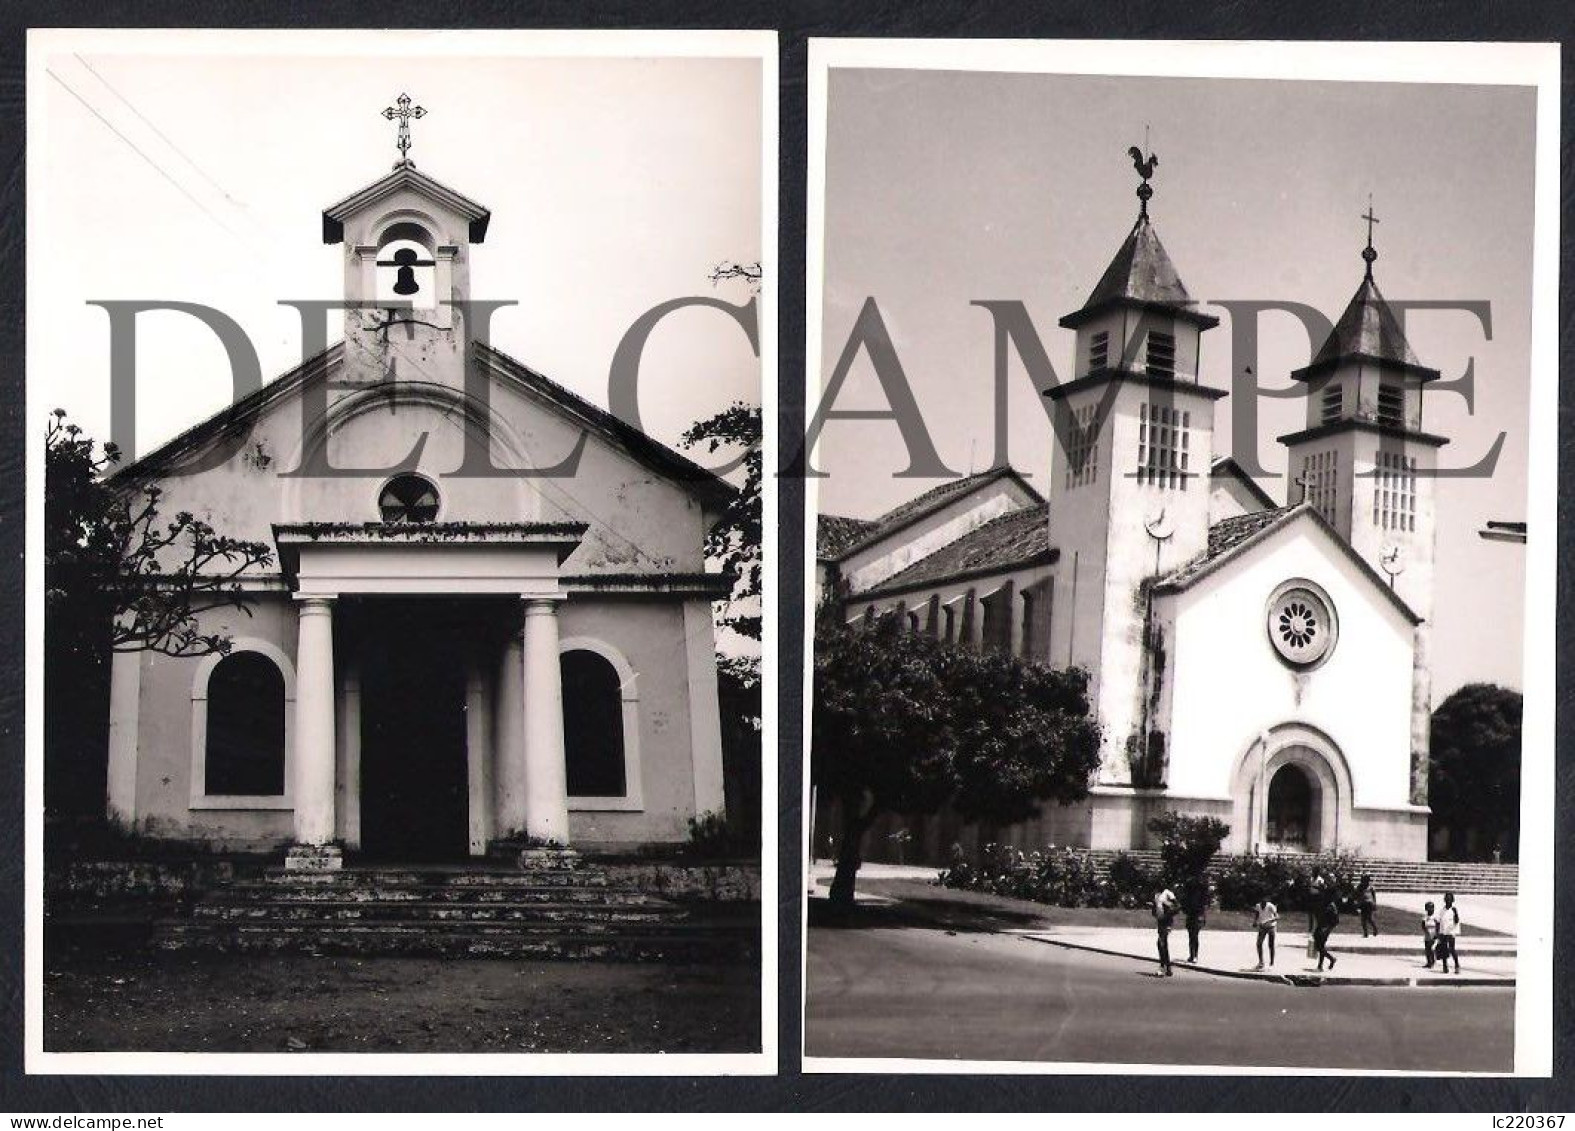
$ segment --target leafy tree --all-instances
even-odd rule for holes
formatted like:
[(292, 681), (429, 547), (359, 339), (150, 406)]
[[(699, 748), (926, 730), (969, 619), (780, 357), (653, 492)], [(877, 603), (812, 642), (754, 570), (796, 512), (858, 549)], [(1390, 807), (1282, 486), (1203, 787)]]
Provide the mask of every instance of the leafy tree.
[(1035, 815), (1040, 801), (1074, 801), (1087, 795), (1089, 779), (1098, 764), (1098, 728), (1089, 715), (1086, 675), (1081, 670), (1055, 671), (999, 651), (978, 651), (948, 645), (914, 632), (890, 613), (868, 626), (843, 625), (827, 605), (817, 622), (814, 663), (812, 779), (821, 797), (836, 800), (843, 820), (831, 903), (851, 907), (865, 832), (881, 813), (930, 814), (949, 802), (965, 819), (1013, 822)]
[(1468, 830), (1479, 830), (1490, 849), (1496, 847), (1510, 860), (1518, 859), (1521, 769), (1522, 694), (1493, 684), (1472, 683), (1455, 690), (1434, 712), (1431, 725), (1429, 795), (1435, 824), (1450, 829), (1453, 854), (1460, 854)]
[(46, 432), (44, 538), (46, 682), (45, 707), (51, 772), (46, 783), (51, 808), (91, 813), (102, 805), (103, 722), (107, 714), (107, 667), (112, 652), (150, 650), (178, 658), (228, 652), (231, 641), (221, 634), (200, 631), (199, 613), (224, 606), (250, 612), (238, 577), (249, 568), (272, 563), (270, 547), (222, 535), (207, 522), (184, 510), (167, 521), (160, 516), (161, 489), (155, 485), (108, 478), (121, 457), (114, 444), (97, 445), (58, 408), (51, 415)]
[(1230, 832), (1230, 826), (1214, 817), (1185, 815), (1175, 811), (1167, 811), (1148, 819), (1147, 828), (1159, 839), (1163, 878), (1168, 884), (1183, 885), (1200, 882), (1204, 877), (1209, 864)]
[(759, 657), (718, 655), (718, 684), (727, 822), (740, 842), (751, 846), (751, 851), (758, 853), (761, 823), (762, 773), (762, 685)]
[(737, 462), (744, 468), (743, 482), (707, 535), (705, 548), (708, 555), (721, 561), (723, 568), (734, 577), (734, 587), (718, 623), (758, 642), (762, 633), (761, 605), (763, 524), (762, 495), (762, 408), (737, 402), (721, 412), (688, 428), (681, 441), (688, 448), (704, 447), (711, 454), (727, 447), (741, 452)]

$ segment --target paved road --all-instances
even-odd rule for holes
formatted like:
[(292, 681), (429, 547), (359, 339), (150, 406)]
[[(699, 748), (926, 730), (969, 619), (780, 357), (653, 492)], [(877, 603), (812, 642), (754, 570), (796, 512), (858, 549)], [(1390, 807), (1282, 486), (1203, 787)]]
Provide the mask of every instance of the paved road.
[(1340, 987), (1302, 988), (1268, 985), (1185, 972), (1164, 980), (1151, 977), (1152, 967), (1127, 959), (1069, 951), (1007, 935), (922, 929), (816, 929), (808, 933), (806, 1055), (822, 1057), (881, 1057), (1460, 1071), (1512, 1071), (1513, 990)]

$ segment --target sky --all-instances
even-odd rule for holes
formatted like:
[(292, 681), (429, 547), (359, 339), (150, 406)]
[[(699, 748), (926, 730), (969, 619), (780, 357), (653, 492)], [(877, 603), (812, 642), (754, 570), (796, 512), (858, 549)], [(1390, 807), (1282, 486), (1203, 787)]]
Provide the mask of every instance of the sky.
[[(1433, 695), (1436, 703), (1463, 683), (1480, 680), (1521, 687), (1525, 548), (1477, 537), (1487, 519), (1525, 519), (1535, 107), (1533, 88), (1129, 77), (842, 68), (832, 70), (828, 84), (821, 382), (831, 373), (866, 298), (876, 299), (936, 449), (953, 470), (982, 469), (992, 463), (993, 345), (991, 316), (970, 301), (1013, 298), (1024, 302), (1060, 375), (1070, 368), (1073, 336), (1055, 321), (1081, 306), (1136, 219), (1138, 179), (1126, 149), (1145, 142), (1159, 158), (1149, 211), (1189, 292), (1223, 323), (1203, 337), (1202, 380), (1221, 389), (1231, 385), (1231, 326), (1218, 300), (1291, 300), (1337, 318), (1362, 279), (1369, 193), (1377, 216), (1375, 278), (1389, 300), (1488, 300), (1492, 314), (1491, 341), (1470, 313), (1412, 312), (1405, 328), (1419, 360), (1453, 380), (1474, 360), (1475, 403), (1432, 391), (1424, 399), (1424, 427), (1451, 439), (1440, 466), (1470, 467), (1506, 432), (1501, 458), (1491, 478), (1439, 480)], [(822, 512), (872, 517), (939, 482), (895, 477), (909, 461), (895, 424), (829, 422), (816, 449)], [(1047, 493), (1051, 432), (1028, 378), (1013, 360), (1009, 460)], [(1265, 387), (1280, 388), (1317, 346), (1290, 314), (1264, 315), (1256, 371)], [(1257, 457), (1275, 476), (1260, 483), (1279, 501), (1286, 498), (1284, 449), (1273, 438), (1303, 426), (1305, 402), (1267, 399), (1260, 404)], [(886, 406), (867, 357), (860, 354), (836, 403), (839, 410)], [(1217, 411), (1217, 451), (1233, 450), (1228, 398)]]
[[(411, 126), (416, 167), (492, 210), (486, 241), (472, 250), (471, 298), (517, 301), (492, 319), (492, 344), (605, 408), (611, 356), (630, 325), (652, 306), (688, 294), (749, 301), (742, 284), (712, 285), (708, 274), (718, 262), (761, 260), (761, 64), (751, 59), (527, 57), (473, 52), (505, 34), (488, 33), (462, 54), (410, 55), (167, 54), (56, 50), (31, 97), (42, 98), (44, 130), (32, 135), (29, 333), (34, 336), (29, 408), (35, 418), (61, 406), (94, 437), (108, 435), (109, 317), (91, 299), (163, 299), (205, 303), (233, 317), (251, 337), (267, 381), (301, 361), (301, 319), (280, 300), (342, 298), (342, 247), (322, 244), (321, 210), (386, 175), (397, 157), (394, 125), (380, 114), (404, 90), (428, 112)], [(760, 403), (761, 367), (736, 323), (715, 312), (681, 311), (663, 320), (649, 341), (640, 373), (645, 430), (672, 446), (687, 426), (738, 400)], [(212, 333), (179, 313), (143, 315), (138, 332), (138, 451), (144, 452), (225, 406), (230, 393), (228, 362)]]

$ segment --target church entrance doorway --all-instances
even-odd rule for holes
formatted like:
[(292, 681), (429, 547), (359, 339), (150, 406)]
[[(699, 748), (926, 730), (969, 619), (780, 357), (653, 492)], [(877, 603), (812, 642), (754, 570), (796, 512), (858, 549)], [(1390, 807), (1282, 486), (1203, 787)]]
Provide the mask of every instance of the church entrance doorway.
[(466, 704), (466, 646), (468, 618), (458, 601), (418, 600), (377, 602), (366, 610), (359, 649), (361, 677), (360, 723), (361, 727), (360, 807), (362, 852), (369, 857), (406, 862), (457, 861), (467, 857), (469, 835)]
[(1299, 852), (1316, 851), (1318, 847), (1318, 787), (1305, 770), (1296, 764), (1285, 764), (1274, 773), (1268, 791), (1266, 839), (1273, 850)]

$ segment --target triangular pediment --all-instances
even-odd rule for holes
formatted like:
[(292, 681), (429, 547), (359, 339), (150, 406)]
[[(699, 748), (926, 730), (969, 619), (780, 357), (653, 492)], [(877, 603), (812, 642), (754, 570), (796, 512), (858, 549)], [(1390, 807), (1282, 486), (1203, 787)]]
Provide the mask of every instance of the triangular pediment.
[[(588, 432), (629, 459), (695, 496), (708, 509), (721, 510), (736, 493), (726, 482), (669, 447), (498, 350), (478, 344), (473, 347), (473, 360), (494, 387), (511, 387), (579, 431)], [(156, 480), (188, 464), (229, 437), (243, 434), (277, 412), (300, 413), (301, 395), (309, 383), (340, 380), (344, 347), (337, 343), (291, 371), (115, 472), (113, 478), (130, 483)]]
[(412, 163), (395, 166), (390, 174), (352, 194), (323, 211), (323, 237), (326, 244), (334, 244), (343, 241), (345, 222), (397, 194), (408, 191), (432, 201), (465, 220), (469, 229), (468, 239), (472, 243), (483, 243), (490, 218), (490, 210), (420, 171)]
[(1295, 505), (1233, 517), (1214, 524), (1209, 531), (1209, 548), (1202, 554), (1153, 582), (1153, 591), (1159, 595), (1179, 593), (1211, 578), (1224, 577), (1243, 566), (1253, 554), (1298, 527), (1309, 529), (1320, 545), (1352, 564), (1374, 595), (1391, 606), (1412, 624), (1420, 624), (1422, 619), (1377, 572), (1309, 503)]

